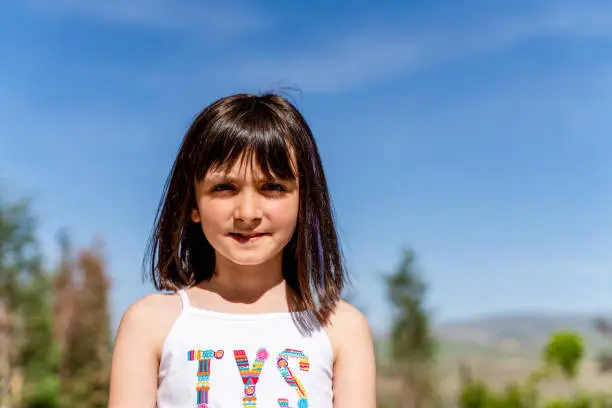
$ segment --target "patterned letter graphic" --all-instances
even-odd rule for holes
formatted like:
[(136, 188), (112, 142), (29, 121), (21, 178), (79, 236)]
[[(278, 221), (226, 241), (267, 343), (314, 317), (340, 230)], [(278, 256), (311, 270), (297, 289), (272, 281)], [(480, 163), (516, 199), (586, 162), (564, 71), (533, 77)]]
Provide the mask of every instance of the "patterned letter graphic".
[(188, 361), (198, 361), (198, 373), (197, 371), (198, 380), (196, 388), (197, 408), (208, 408), (209, 400), (209, 395), (210, 385), (209, 381), (211, 372), (211, 358), (222, 359), (224, 354), (223, 350), (214, 351), (212, 350), (190, 350), (187, 354)]
[(251, 369), (245, 350), (234, 350), (234, 355), (244, 386), (243, 407), (255, 408), (257, 399), (256, 394), (256, 385), (265, 362), (268, 358), (269, 354), (265, 348), (260, 348), (256, 354), (256, 358)]
[[(296, 350), (286, 349), (278, 355), (277, 362), (277, 366), (281, 374), (287, 383), (296, 391), (298, 398), (298, 408), (308, 408), (308, 398), (304, 387), (297, 377), (294, 375), (289, 367), (289, 359), (292, 358), (299, 359), (299, 367), (300, 371), (309, 371), (309, 359), (303, 352)], [(288, 399), (279, 398), (278, 403), (281, 408), (289, 408)]]

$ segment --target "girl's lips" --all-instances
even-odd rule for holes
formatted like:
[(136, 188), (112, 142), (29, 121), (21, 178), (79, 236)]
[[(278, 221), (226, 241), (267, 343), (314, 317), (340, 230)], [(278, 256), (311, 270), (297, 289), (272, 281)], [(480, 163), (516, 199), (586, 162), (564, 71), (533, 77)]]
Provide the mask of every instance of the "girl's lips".
[(230, 233), (229, 235), (235, 240), (239, 242), (240, 243), (247, 243), (256, 241), (260, 238), (265, 236), (269, 234), (265, 233), (245, 234), (235, 233)]

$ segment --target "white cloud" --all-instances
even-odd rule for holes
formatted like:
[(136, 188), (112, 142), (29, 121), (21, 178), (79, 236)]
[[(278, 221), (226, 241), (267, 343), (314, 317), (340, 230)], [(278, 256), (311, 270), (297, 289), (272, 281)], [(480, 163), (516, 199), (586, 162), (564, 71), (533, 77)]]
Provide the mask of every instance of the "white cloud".
[(268, 84), (275, 82), (294, 84), (305, 90), (317, 92), (322, 91), (334, 91), (358, 85), (379, 77), (399, 73), (407, 69), (416, 68), (422, 63), (420, 45), (392, 35), (387, 36), (358, 34), (315, 47), (312, 52), (299, 52), (286, 55), (261, 56), (241, 64), (239, 70), (229, 73), (229, 80), (234, 78), (250, 83), (256, 82)]
[(128, 1), (118, 0), (57, 0), (53, 1), (41, 0), (25, 0), (23, 4), (33, 11), (60, 18), (77, 18), (113, 24), (139, 26), (144, 28), (195, 31), (226, 35), (230, 35), (262, 29), (269, 23), (262, 14), (245, 5), (239, 6), (230, 6), (226, 2), (200, 1), (191, 0), (178, 2), (167, 0), (132, 0)]
[[(279, 49), (273, 40), (264, 47), (244, 48), (223, 47), (224, 52), (199, 58), (192, 55), (177, 64), (170, 62), (145, 68), (105, 67), (107, 71), (115, 72), (119, 78), (130, 78), (130, 83), (155, 88), (170, 88), (162, 84), (172, 84), (170, 92), (207, 88), (213, 82), (239, 89), (264, 89), (278, 85), (294, 85), (307, 92), (320, 93), (334, 93), (416, 72), (457, 60), (490, 53), (535, 39), (557, 37), (612, 37), (612, 4), (602, 3), (601, 7), (583, 4), (558, 2), (552, 7), (520, 13), (502, 13), (486, 18), (474, 18), (441, 23), (434, 20), (416, 27), (404, 21), (399, 23), (380, 22), (337, 33), (314, 31), (309, 42), (299, 43), (292, 42)], [(263, 13), (244, 3), (239, 6), (230, 6), (223, 2), (187, 0), (179, 2), (167, 0), (134, 0), (127, 2), (120, 0), (57, 0), (51, 3), (40, 0), (23, 0), (34, 10), (63, 18), (85, 18), (98, 21), (185, 32), (185, 39), (202, 38), (204, 32), (212, 37), (243, 34), (250, 31), (272, 26)]]
[(232, 72), (224, 71), (224, 79), (249, 83), (272, 84), (278, 81), (289, 83), (311, 92), (334, 92), (344, 90), (376, 80), (409, 73), (456, 59), (482, 54), (509, 47), (534, 39), (552, 37), (612, 37), (612, 7), (596, 8), (583, 6), (557, 7), (521, 15), (505, 15), (471, 22), (463, 21), (426, 30), (415, 30), (405, 25), (392, 27), (381, 25), (338, 35), (331, 42), (321, 41), (317, 44), (310, 44), (308, 50), (270, 55), (260, 55), (249, 61), (241, 62), (240, 67)]

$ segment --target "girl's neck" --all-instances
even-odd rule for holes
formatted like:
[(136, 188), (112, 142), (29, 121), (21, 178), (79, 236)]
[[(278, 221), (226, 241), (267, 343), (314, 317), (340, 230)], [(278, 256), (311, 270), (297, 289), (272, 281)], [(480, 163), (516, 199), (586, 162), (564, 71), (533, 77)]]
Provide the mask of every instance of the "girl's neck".
[(251, 304), (256, 302), (264, 297), (286, 297), (286, 286), (282, 271), (282, 257), (280, 256), (273, 258), (263, 264), (251, 266), (246, 266), (238, 265), (220, 256), (216, 256), (216, 261), (215, 272), (212, 278), (206, 282), (202, 282), (199, 286), (215, 293), (230, 302)]

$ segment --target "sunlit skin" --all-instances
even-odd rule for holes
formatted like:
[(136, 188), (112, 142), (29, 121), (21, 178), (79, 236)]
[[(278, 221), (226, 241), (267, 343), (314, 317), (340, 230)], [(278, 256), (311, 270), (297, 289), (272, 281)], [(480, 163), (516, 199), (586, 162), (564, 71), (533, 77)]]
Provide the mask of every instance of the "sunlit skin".
[(249, 160), (238, 160), (228, 172), (209, 171), (203, 180), (196, 183), (195, 189), (197, 206), (192, 213), (192, 221), (201, 224), (203, 232), (216, 253), (216, 271), (211, 283), (218, 287), (227, 288), (245, 295), (249, 292), (256, 293), (261, 288), (273, 286), (282, 282), (282, 251), (293, 235), (297, 224), (299, 201), (299, 188), (297, 180), (268, 179), (257, 166), (252, 167)]

